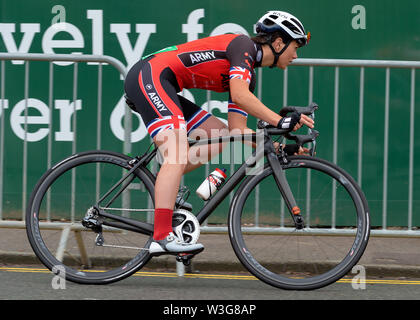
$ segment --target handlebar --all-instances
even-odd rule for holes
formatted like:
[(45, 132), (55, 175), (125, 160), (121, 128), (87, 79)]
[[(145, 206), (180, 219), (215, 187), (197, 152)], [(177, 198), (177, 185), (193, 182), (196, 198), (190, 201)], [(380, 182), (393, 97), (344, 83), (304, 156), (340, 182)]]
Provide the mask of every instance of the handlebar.
[(313, 114), (319, 107), (316, 103), (312, 102), (312, 103), (307, 106), (308, 107), (291, 106), (287, 106), (282, 108), (279, 113), (282, 117), (286, 116), (287, 114), (291, 112), (295, 112), (295, 111), (309, 116)]
[[(272, 126), (267, 123), (267, 122), (260, 120), (257, 125), (259, 129), (265, 129), (268, 135), (283, 135), (286, 139), (293, 140), (300, 146), (304, 145), (305, 143), (314, 142), (319, 135), (318, 130), (310, 129), (308, 134), (304, 135), (298, 135), (292, 134), (289, 130), (279, 129)], [(286, 116), (289, 112), (298, 112), (305, 115), (313, 117), (315, 111), (319, 109), (319, 107), (316, 103), (312, 102), (308, 106), (304, 107), (296, 106), (287, 106), (282, 108), (279, 113), (282, 117)]]
[[(314, 117), (314, 112), (319, 109), (319, 107), (316, 103), (312, 102), (307, 107), (293, 106), (287, 106), (282, 108), (279, 112), (280, 116), (285, 117), (288, 113), (293, 112), (297, 112), (310, 116)], [(257, 124), (258, 129), (265, 129), (269, 130), (269, 134), (276, 135), (281, 135), (285, 134), (290, 131), (288, 130), (278, 129), (271, 125), (265, 121), (261, 120), (259, 120)]]

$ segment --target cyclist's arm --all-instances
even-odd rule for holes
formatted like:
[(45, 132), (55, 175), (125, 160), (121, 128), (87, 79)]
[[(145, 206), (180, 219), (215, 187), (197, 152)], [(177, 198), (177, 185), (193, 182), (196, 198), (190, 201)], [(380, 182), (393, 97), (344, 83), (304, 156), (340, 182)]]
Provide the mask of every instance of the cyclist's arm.
[[(231, 97), (229, 94), (228, 115), (228, 127), (231, 135), (250, 134), (255, 133), (255, 131), (251, 129), (247, 126), (248, 113), (238, 106), (233, 102)], [(254, 148), (256, 147), (254, 143), (249, 142), (245, 142), (246, 144), (251, 146)]]
[[(230, 81), (230, 99), (232, 103), (247, 113), (248, 113), (271, 124), (275, 122), (274, 126), (276, 126), (278, 122), (281, 118), (280, 116), (269, 109), (265, 106), (260, 101), (249, 89), (249, 82), (245, 81), (246, 80), (232, 78)], [(228, 112), (228, 122), (229, 130), (231, 135), (240, 134), (254, 133), (255, 131), (247, 127), (247, 115), (236, 112)], [(256, 148), (256, 144), (251, 142), (244, 142), (254, 148)], [(279, 120), (269, 121), (265, 119), (271, 119), (270, 116), (280, 119)], [(259, 112), (260, 108), (265, 108), (266, 114)], [(251, 104), (251, 108), (247, 106)], [(255, 108), (257, 112), (253, 112)], [(251, 98), (254, 101), (250, 101)], [(253, 105), (254, 109), (252, 109)]]
[[(255, 133), (255, 131), (247, 127), (247, 117), (235, 112), (228, 112), (228, 124), (230, 135), (234, 135), (247, 134)], [(245, 144), (249, 145), (254, 148), (256, 148), (256, 144), (252, 142), (250, 142), (244, 141)]]
[(229, 76), (230, 94), (232, 102), (244, 111), (276, 127), (281, 118), (280, 116), (268, 108), (252, 93), (255, 88), (255, 73), (252, 66), (255, 64), (257, 53), (255, 43), (246, 36), (242, 35), (235, 38), (228, 46), (226, 52), (227, 57), (230, 63)]
[(264, 105), (249, 89), (249, 85), (246, 81), (239, 79), (230, 79), (230, 91), (232, 102), (240, 107), (245, 111), (255, 117), (262, 120), (267, 122), (271, 125), (276, 127), (281, 118), (282, 117)]
[[(231, 135), (246, 134), (255, 133), (255, 131), (247, 127), (247, 117), (238, 113), (234, 112), (228, 112), (228, 120), (229, 130)], [(300, 147), (295, 154), (304, 155), (309, 155), (309, 150), (305, 147)], [(280, 147), (285, 148), (285, 145), (282, 145), (278, 142), (274, 142), (274, 147), (277, 152)], [(252, 147), (256, 149), (256, 143), (248, 142), (243, 142)]]
[[(232, 101), (248, 113), (259, 119), (263, 120), (276, 127), (281, 118), (282, 117), (264, 105), (253, 93), (249, 91), (249, 87), (247, 82), (239, 79), (230, 79), (230, 89), (231, 97)], [(301, 126), (305, 125), (310, 128), (314, 128), (314, 121), (309, 117), (303, 114), (301, 116), (300, 122), (295, 126), (294, 131), (298, 130)]]

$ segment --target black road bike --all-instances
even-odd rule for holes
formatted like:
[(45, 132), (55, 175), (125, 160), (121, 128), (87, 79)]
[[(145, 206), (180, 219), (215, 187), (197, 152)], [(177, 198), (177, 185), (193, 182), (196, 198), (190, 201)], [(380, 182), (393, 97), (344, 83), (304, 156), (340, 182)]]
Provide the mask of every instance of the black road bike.
[[(367, 245), (370, 231), (368, 205), (363, 192), (351, 176), (333, 163), (314, 157), (318, 132), (311, 129), (307, 135), (295, 135), (270, 126), (260, 120), (257, 133), (189, 141), (191, 146), (251, 139), (255, 143), (260, 137), (263, 146), (256, 149), (203, 206), (196, 215), (180, 207), (175, 208), (173, 222), (174, 232), (185, 241), (195, 243), (200, 235), (200, 226), (229, 194), (235, 191), (229, 210), (228, 221), (228, 233), (234, 252), (245, 268), (257, 278), (270, 285), (283, 289), (306, 290), (319, 288), (331, 284), (346, 275), (359, 260)], [(36, 255), (47, 268), (73, 282), (84, 284), (106, 284), (121, 280), (140, 270), (152, 257), (148, 250), (153, 234), (154, 187), (155, 177), (147, 166), (158, 153), (156, 148), (138, 157), (133, 157), (109, 151), (92, 151), (75, 154), (59, 162), (44, 174), (34, 188), (27, 207), (26, 220), (27, 236)], [(291, 139), (299, 145), (311, 143), (311, 156), (289, 156), (282, 151), (276, 152), (273, 143), (273, 137)], [(286, 107), (281, 110), (281, 115), (296, 111), (313, 117), (318, 106), (313, 103), (306, 107)], [(175, 258), (187, 265), (194, 255), (179, 255)], [(257, 219), (254, 212), (257, 204), (259, 209)], [(253, 170), (259, 170), (257, 174), (248, 174)]]

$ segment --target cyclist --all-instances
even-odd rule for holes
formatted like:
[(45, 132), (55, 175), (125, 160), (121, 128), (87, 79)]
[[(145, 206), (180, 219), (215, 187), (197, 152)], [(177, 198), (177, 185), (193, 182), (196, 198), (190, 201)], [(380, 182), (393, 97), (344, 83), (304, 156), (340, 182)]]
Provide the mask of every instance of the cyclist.
[[(127, 103), (132, 109), (140, 114), (150, 134), (164, 159), (157, 176), (155, 186), (155, 213), (153, 241), (149, 248), (151, 254), (200, 252), (203, 248), (202, 243), (191, 244), (183, 242), (172, 233), (172, 216), (182, 175), (200, 166), (200, 162), (192, 161), (191, 154), (208, 159), (223, 149), (221, 145), (201, 147), (193, 147), (189, 150), (187, 137), (199, 129), (209, 135), (216, 130), (240, 130), (240, 132), (249, 132), (247, 125), (247, 115), (251, 115), (281, 129), (296, 130), (303, 125), (313, 128), (314, 123), (312, 119), (296, 112), (287, 117), (282, 117), (264, 105), (253, 93), (256, 82), (254, 68), (265, 67), (285, 69), (297, 56), (297, 49), (307, 44), (311, 34), (306, 34), (302, 23), (291, 14), (281, 11), (270, 11), (258, 20), (256, 27), (257, 35), (252, 38), (244, 35), (227, 34), (205, 38), (166, 48), (143, 58), (130, 69), (125, 82), (125, 90)], [(228, 128), (218, 119), (177, 93), (184, 89), (197, 88), (221, 92), (229, 92), (228, 117)]]

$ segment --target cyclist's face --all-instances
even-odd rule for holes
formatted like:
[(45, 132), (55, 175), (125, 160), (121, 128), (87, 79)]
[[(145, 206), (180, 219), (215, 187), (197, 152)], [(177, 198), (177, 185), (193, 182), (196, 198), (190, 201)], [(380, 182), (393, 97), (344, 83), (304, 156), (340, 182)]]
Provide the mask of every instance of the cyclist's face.
[[(297, 50), (299, 47), (296, 41), (293, 40), (287, 48), (282, 54), (279, 58), (278, 62), (277, 63), (277, 67), (284, 69), (295, 59), (298, 57), (297, 54)], [(281, 49), (285, 46), (282, 42), (281, 47), (282, 45)]]

